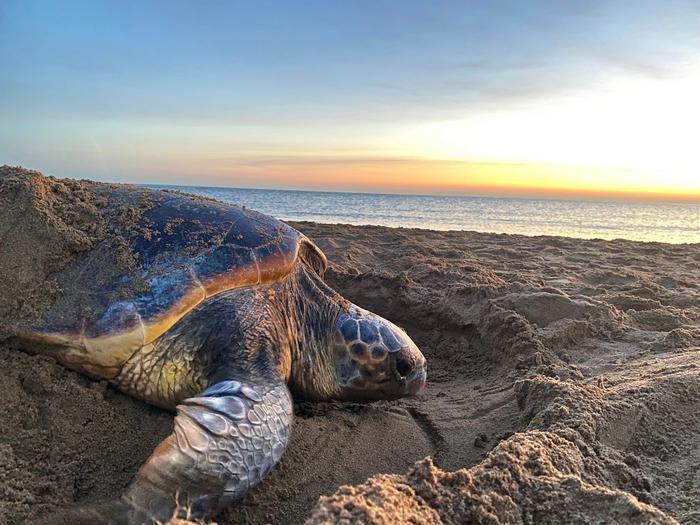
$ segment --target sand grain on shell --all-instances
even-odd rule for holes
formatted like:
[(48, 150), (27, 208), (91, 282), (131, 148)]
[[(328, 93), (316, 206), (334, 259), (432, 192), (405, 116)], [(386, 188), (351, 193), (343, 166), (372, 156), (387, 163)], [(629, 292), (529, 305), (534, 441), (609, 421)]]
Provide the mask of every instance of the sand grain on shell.
[[(508, 523), (517, 522), (700, 523), (700, 283), (700, 247), (642, 243), (328, 225), (294, 224), (318, 243), (332, 261), (327, 281), (349, 299), (404, 326), (429, 359), (429, 388), (417, 398), (365, 406), (334, 403), (297, 405), (291, 444), (278, 468), (236, 507), (218, 517), (219, 523), (322, 523), (364, 521), (380, 523)], [(0, 524), (15, 523), (68, 505), (107, 499), (123, 489), (158, 441), (172, 430), (172, 416), (65, 369), (46, 358), (30, 356), (5, 344), (0, 351)], [(89, 248), (103, 233), (88, 182), (58, 181), (58, 196), (23, 200), (34, 182), (22, 180), (12, 197), (1, 195), (3, 217), (14, 225), (0, 230), (3, 251), (0, 263), (17, 268), (17, 279), (0, 282), (1, 310), (16, 319), (31, 318), (51, 291), (49, 274), (69, 255)], [(43, 242), (31, 245), (21, 244), (41, 229)], [(76, 216), (64, 203), (76, 202)]]

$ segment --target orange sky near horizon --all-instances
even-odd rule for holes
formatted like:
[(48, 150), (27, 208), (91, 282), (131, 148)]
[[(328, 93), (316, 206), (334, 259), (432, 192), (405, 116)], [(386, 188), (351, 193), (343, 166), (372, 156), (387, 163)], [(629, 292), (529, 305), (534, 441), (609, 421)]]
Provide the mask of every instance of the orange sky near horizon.
[[(225, 186), (235, 179), (238, 186), (339, 191), (366, 191), (396, 193), (424, 193), (565, 198), (620, 198), (636, 200), (659, 200), (700, 204), (700, 181), (685, 187), (671, 185), (663, 186), (663, 175), (651, 173), (642, 178), (638, 170), (613, 169), (533, 163), (501, 163), (389, 158), (374, 158), (325, 159), (316, 157), (312, 159), (278, 159), (273, 162), (269, 159), (260, 162), (240, 160), (219, 165), (212, 163), (207, 166), (207, 184)], [(189, 177), (183, 177), (182, 184), (191, 184)]]

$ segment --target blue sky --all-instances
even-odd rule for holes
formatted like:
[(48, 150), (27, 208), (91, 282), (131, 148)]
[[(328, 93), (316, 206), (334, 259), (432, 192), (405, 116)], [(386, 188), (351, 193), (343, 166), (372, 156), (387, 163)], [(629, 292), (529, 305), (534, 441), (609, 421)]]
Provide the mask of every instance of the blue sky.
[[(467, 121), (489, 114), (546, 107), (554, 101), (605, 93), (612, 82), (671, 83), (695, 71), (700, 59), (700, 3), (691, 1), (579, 2), (384, 2), (42, 2), (5, 0), (0, 8), (0, 162), (33, 167), (56, 175), (150, 182), (197, 182), (229, 185), (333, 188), (332, 178), (342, 180), (338, 187), (356, 189), (340, 165), (380, 162), (550, 162), (548, 158), (522, 159), (504, 143), (502, 155), (497, 146), (453, 155), (429, 145), (436, 133), (421, 141), (436, 122)], [(317, 172), (319, 164), (325, 165), (325, 175), (306, 180), (303, 173), (311, 165)], [(464, 188), (478, 178), (471, 170), (465, 170)], [(360, 177), (360, 186), (373, 178)], [(552, 163), (568, 163), (554, 156)]]

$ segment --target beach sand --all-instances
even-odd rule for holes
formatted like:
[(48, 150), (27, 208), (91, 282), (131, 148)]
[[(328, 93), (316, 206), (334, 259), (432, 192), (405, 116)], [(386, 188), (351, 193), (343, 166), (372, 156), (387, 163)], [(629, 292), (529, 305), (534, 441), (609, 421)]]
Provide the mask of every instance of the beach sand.
[[(326, 280), (347, 298), (403, 326), (423, 351), (429, 363), (427, 389), (415, 398), (365, 405), (334, 403), (297, 403), (291, 442), (278, 468), (240, 503), (217, 518), (219, 524), (331, 522), (418, 523), (700, 523), (700, 246), (400, 229), (380, 227), (294, 223), (296, 227), (317, 242), (331, 261)], [(2, 343), (0, 353), (0, 524), (13, 524), (71, 505), (113, 498), (123, 490), (156, 444), (172, 431), (172, 415), (58, 366), (50, 358), (33, 356)], [(91, 240), (55, 227), (69, 210), (76, 210), (69, 227), (90, 222), (90, 198), (78, 198), (83, 183), (67, 183), (65, 192), (41, 200), (54, 214), (43, 223), (26, 215), (32, 212), (0, 192), (0, 241), (12, 251), (0, 263), (17, 270), (17, 281), (0, 281), (0, 316), (30, 311), (66, 249), (82, 250)], [(27, 247), (22, 242), (41, 231), (44, 242)]]

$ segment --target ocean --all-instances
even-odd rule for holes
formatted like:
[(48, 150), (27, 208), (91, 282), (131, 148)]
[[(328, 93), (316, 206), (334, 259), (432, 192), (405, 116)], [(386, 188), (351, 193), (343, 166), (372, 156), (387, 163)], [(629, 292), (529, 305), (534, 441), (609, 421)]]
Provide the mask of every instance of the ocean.
[(700, 205), (687, 204), (510, 198), (381, 194), (226, 188), (189, 186), (148, 185), (151, 187), (173, 189), (201, 195), (248, 207), (284, 220), (307, 221), (446, 230), (460, 230), (531, 235), (550, 235), (582, 238), (623, 239), (677, 243), (700, 243)]

